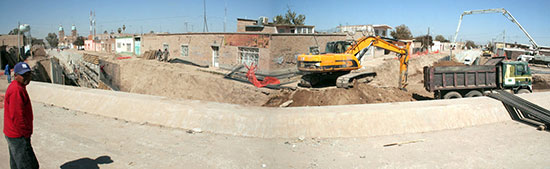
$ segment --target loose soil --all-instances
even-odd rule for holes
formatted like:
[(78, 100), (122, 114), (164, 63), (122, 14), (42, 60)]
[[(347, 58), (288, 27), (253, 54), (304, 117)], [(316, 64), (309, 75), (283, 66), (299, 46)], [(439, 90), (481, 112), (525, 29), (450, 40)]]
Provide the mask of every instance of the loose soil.
[[(223, 78), (223, 71), (212, 69), (206, 69), (184, 64), (162, 62), (137, 58), (118, 60), (113, 55), (104, 55), (103, 58), (118, 65), (118, 81), (121, 91), (144, 94), (164, 96), (172, 98), (198, 100), (254, 106), (278, 107), (284, 103), (291, 107), (300, 106), (318, 106), (398, 102), (425, 100), (433, 99), (433, 94), (425, 90), (423, 84), (423, 67), (435, 65), (464, 65), (457, 62), (439, 60), (449, 54), (439, 53), (412, 57), (409, 63), (407, 92), (397, 88), (399, 79), (398, 73), (399, 69), (399, 62), (394, 55), (388, 55), (366, 61), (364, 71), (374, 71), (378, 75), (368, 83), (356, 83), (353, 88), (347, 89), (337, 88), (333, 86), (318, 88), (302, 88), (277, 90), (262, 88), (257, 88), (250, 84)], [(533, 88), (537, 91), (550, 89), (550, 75), (534, 75)]]

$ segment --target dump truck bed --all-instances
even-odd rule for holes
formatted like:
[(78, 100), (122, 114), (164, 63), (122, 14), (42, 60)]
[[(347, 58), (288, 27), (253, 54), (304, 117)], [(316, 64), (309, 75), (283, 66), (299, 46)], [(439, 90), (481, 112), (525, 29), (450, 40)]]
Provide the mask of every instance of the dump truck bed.
[(438, 66), (424, 67), (424, 86), (426, 90), (432, 92), (440, 90), (453, 90), (468, 89), (491, 88), (497, 88), (498, 71), (499, 67), (495, 65), (476, 65), (472, 66)]

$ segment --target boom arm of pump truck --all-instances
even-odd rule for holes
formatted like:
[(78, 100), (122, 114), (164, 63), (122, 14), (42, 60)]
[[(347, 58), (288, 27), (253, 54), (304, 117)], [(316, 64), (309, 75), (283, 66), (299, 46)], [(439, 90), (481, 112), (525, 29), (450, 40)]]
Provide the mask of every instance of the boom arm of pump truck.
[(362, 58), (370, 47), (373, 46), (385, 49), (399, 54), (400, 67), (399, 86), (400, 89), (404, 89), (407, 85), (408, 68), (409, 56), (409, 51), (410, 43), (406, 43), (406, 47), (402, 48), (379, 37), (370, 36), (368, 37), (363, 37), (356, 41), (356, 43), (351, 46), (347, 49), (345, 53), (353, 55), (357, 57), (360, 62)]
[(453, 43), (455, 43), (457, 38), (458, 34), (461, 24), (463, 17), (463, 16), (468, 15), (477, 14), (496, 13), (501, 13), (512, 22), (516, 24), (523, 32), (528, 38), (533, 47), (538, 54), (539, 47), (537, 43), (535, 41), (527, 32), (521, 25), (513, 16), (511, 16), (513, 15), (503, 8), (498, 8), (496, 9), (474, 10), (470, 11), (464, 11), (460, 17), (457, 29), (455, 33), (455, 35), (453, 39)]

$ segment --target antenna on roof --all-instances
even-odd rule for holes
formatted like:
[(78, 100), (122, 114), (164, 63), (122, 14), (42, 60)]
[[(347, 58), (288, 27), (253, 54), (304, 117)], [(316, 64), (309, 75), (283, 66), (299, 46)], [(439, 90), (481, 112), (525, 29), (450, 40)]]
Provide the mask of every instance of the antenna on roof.
[(204, 18), (204, 23), (203, 32), (208, 32), (207, 18), (206, 15), (206, 5), (205, 0), (203, 0), (204, 8), (204, 16), (203, 14)]

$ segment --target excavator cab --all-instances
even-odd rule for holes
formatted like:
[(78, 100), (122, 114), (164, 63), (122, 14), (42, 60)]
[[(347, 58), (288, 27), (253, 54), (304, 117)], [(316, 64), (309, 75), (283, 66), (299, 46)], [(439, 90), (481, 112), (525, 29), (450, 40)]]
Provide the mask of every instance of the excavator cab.
[(327, 42), (325, 50), (326, 51), (322, 54), (331, 53), (343, 53), (352, 45), (352, 41), (330, 41), (332, 42)]
[(325, 79), (334, 80), (336, 81), (336, 86), (340, 88), (348, 88), (353, 86), (354, 81), (368, 77), (376, 76), (376, 72), (353, 71), (361, 68), (362, 66), (360, 62), (362, 58), (371, 46), (385, 49), (399, 54), (400, 68), (400, 76), (399, 88), (405, 89), (407, 82), (407, 71), (409, 56), (408, 52), (410, 43), (406, 43), (405, 47), (399, 47), (395, 42), (396, 40), (372, 36), (367, 37), (363, 37), (355, 41), (336, 41), (327, 43), (326, 53), (320, 54), (302, 54), (297, 57), (297, 67), (301, 74), (303, 75), (299, 85), (305, 87), (311, 87)]

